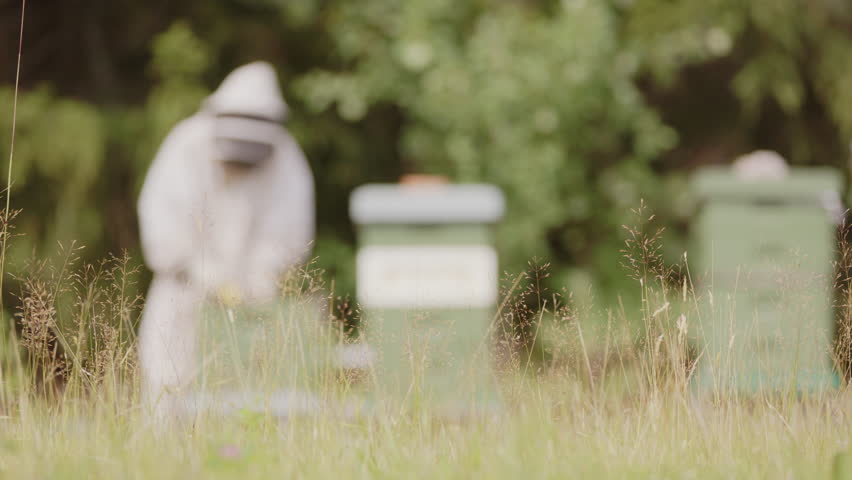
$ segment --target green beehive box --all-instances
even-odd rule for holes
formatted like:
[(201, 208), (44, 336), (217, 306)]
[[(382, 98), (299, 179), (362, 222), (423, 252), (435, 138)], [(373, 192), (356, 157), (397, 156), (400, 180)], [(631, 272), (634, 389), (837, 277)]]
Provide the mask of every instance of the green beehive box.
[(747, 392), (788, 390), (817, 391), (837, 384), (831, 357), (834, 319), (832, 299), (836, 220), (842, 178), (835, 170), (824, 168), (792, 168), (785, 177), (773, 179), (745, 179), (735, 176), (731, 169), (713, 167), (700, 170), (693, 179), (693, 186), (700, 204), (692, 229), (692, 246), (689, 255), (691, 273), (701, 299), (701, 317), (697, 335), (702, 354), (695, 379), (701, 387)]
[(423, 407), (441, 415), (463, 415), (491, 409), (500, 403), (491, 356), (492, 325), (497, 302), (498, 262), (493, 243), (493, 226), (503, 216), (504, 200), (499, 188), (488, 185), (375, 185), (362, 186), (353, 192), (350, 204), (351, 217), (358, 228), (357, 278), (358, 300), (363, 309), (362, 326), (366, 340), (375, 353), (372, 369), (374, 399), (402, 403), (403, 408)]

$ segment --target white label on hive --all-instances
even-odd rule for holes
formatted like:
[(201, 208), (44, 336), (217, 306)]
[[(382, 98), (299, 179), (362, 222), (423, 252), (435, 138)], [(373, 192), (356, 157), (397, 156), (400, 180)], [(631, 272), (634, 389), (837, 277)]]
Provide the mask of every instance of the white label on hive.
[(498, 267), (497, 254), (492, 247), (485, 245), (446, 245), (442, 246), (410, 245), (406, 246), (368, 246), (360, 249), (357, 255), (357, 277), (358, 299), (362, 306), (376, 308), (399, 308), (436, 307), (447, 308), (488, 307), (496, 304)]

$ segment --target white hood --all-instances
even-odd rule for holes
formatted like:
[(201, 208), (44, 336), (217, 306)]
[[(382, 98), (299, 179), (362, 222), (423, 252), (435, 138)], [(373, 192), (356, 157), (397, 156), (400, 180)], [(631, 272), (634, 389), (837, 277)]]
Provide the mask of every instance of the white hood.
[(258, 61), (237, 68), (226, 77), (218, 89), (205, 101), (204, 108), (216, 114), (224, 114), (243, 115), (281, 122), (285, 119), (288, 109), (280, 90), (276, 73), (270, 64)]

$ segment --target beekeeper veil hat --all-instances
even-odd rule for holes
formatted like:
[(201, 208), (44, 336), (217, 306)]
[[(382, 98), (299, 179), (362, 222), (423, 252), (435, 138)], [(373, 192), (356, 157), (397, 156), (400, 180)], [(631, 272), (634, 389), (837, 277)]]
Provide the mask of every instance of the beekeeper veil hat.
[(280, 135), (280, 123), (285, 120), (288, 110), (280, 90), (276, 73), (271, 65), (265, 62), (254, 62), (238, 68), (228, 75), (217, 90), (205, 101), (204, 109), (215, 116), (214, 127), (214, 139), (222, 160), (248, 164), (257, 163), (270, 155), (276, 138)]

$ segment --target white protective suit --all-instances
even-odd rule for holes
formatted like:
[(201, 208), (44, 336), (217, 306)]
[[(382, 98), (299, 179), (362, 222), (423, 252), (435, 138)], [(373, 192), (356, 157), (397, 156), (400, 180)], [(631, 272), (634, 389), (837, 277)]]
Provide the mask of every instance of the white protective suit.
[(281, 125), (287, 110), (272, 67), (260, 61), (239, 67), (226, 78), (218, 90), (207, 99), (198, 113), (178, 124), (165, 139), (147, 175), (138, 203), (142, 248), (147, 266), (155, 273), (144, 308), (139, 337), (139, 352), (143, 378), (143, 393), (159, 412), (168, 411), (180, 392), (190, 386), (199, 369), (197, 346), (198, 314), (203, 302), (225, 288), (247, 300), (269, 299), (276, 294), (276, 282), (283, 271), (307, 258), (314, 235), (314, 184), (309, 165), (296, 142)]

